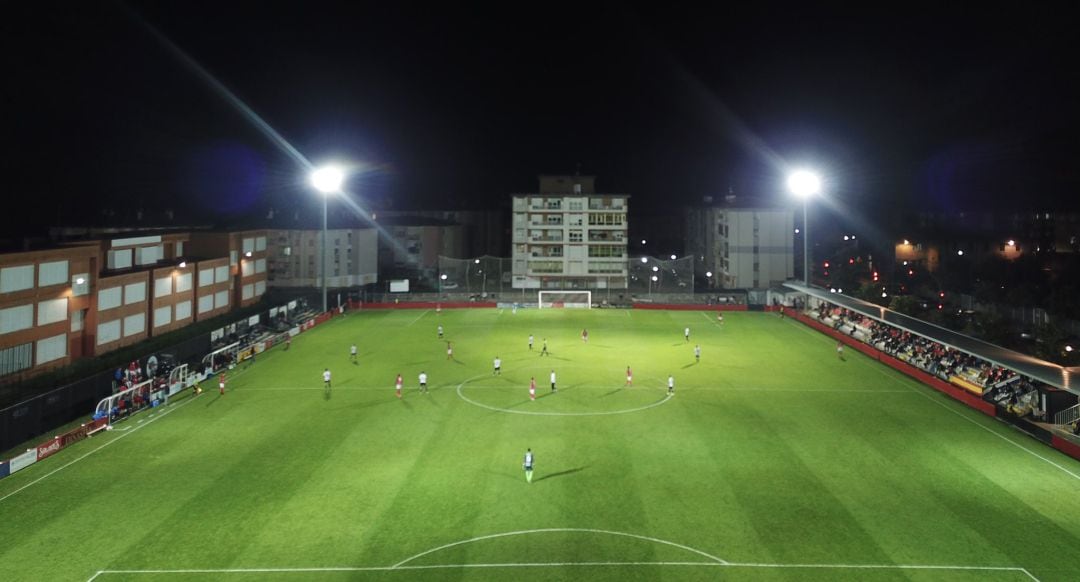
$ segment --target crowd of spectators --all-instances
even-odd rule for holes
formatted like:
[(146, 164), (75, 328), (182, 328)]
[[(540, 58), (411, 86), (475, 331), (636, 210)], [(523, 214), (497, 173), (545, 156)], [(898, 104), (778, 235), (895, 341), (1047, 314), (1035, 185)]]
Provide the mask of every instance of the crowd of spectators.
[(976, 356), (944, 345), (938, 342), (830, 303), (821, 302), (809, 312), (820, 322), (869, 345), (889, 355), (913, 365), (947, 382), (976, 385), (983, 397), (1020, 415), (1031, 413), (1038, 408), (1038, 393), (1033, 380), (1014, 371), (991, 363)]

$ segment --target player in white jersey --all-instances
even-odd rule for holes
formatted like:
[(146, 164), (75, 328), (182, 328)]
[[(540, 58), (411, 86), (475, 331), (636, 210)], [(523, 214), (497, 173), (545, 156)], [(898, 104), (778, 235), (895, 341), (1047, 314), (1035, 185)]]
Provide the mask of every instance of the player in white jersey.
[(328, 368), (324, 370), (323, 374), (324, 386), (325, 389), (331, 389), (331, 373)]
[(356, 344), (352, 344), (350, 348), (350, 352), (351, 360), (354, 364), (357, 363), (357, 356), (358, 350)]
[(493, 375), (501, 375), (501, 359), (496, 355), (493, 362), (494, 367), (493, 371)]
[(694, 351), (694, 355), (696, 360), (696, 362), (700, 363), (701, 351), (700, 345), (695, 345)]
[(428, 391), (427, 385), (428, 377), (425, 372), (421, 372), (419, 375), (420, 393), (427, 393)]
[(675, 382), (673, 376), (669, 375), (668, 380), (668, 394), (670, 395), (674, 393), (675, 387)]
[(529, 350), (533, 350), (534, 337), (531, 333), (528, 338), (528, 344)]
[(528, 483), (531, 483), (532, 479), (534, 464), (534, 456), (530, 447), (525, 454), (523, 462), (523, 468), (525, 472), (526, 479)]
[(550, 374), (550, 379), (551, 389), (552, 393), (557, 392), (556, 383), (556, 374), (553, 369)]
[(689, 341), (690, 333), (690, 329), (691, 328), (687, 327), (684, 330), (684, 334), (685, 340), (688, 344)]

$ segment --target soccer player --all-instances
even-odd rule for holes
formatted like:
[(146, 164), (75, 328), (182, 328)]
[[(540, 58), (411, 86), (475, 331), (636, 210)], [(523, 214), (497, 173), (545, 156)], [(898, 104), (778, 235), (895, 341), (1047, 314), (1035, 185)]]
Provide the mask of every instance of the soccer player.
[(785, 317), (785, 308), (783, 304), (780, 304), (778, 308), (780, 319), (784, 319)]
[(528, 346), (529, 350), (533, 350), (534, 337), (531, 333), (528, 337)]
[(668, 394), (671, 395), (674, 393), (675, 387), (674, 379), (672, 375), (669, 375), (668, 380)]
[(581, 336), (584, 343), (588, 343), (588, 333), (587, 329), (583, 329)]
[(225, 392), (226, 380), (226, 375), (223, 371), (219, 376), (219, 394), (223, 396)]
[(690, 333), (690, 329), (691, 328), (687, 327), (684, 330), (684, 334), (685, 340), (688, 344), (689, 341)]
[(723, 319), (723, 314), (720, 312), (718, 312), (717, 317), (718, 324), (722, 325), (724, 320)]
[(329, 390), (331, 387), (331, 373), (327, 367), (323, 372), (324, 388)]
[(534, 457), (530, 447), (525, 454), (523, 464), (523, 468), (525, 472), (526, 479), (529, 484), (532, 480), (533, 469), (534, 465)]
[(419, 375), (420, 393), (427, 393), (428, 391), (427, 385), (428, 377), (426, 373), (422, 371)]
[(453, 358), (453, 352), (452, 343), (448, 341), (447, 344), (447, 360), (452, 360)]
[(546, 356), (544, 355), (550, 356), (550, 355), (548, 351), (547, 341), (545, 337), (543, 340), (542, 346), (542, 350), (540, 354), (542, 356)]
[(694, 351), (694, 355), (697, 363), (700, 363), (701, 351), (700, 345), (698, 344), (699, 345), (695, 345)]
[(287, 351), (290, 349), (291, 345), (291, 335), (287, 336), (285, 344), (285, 350), (283, 351)]
[(626, 382), (625, 386), (629, 387), (632, 386), (632, 371), (630, 366), (628, 364), (626, 371)]
[(837, 355), (839, 360), (844, 361), (844, 346), (843, 342), (838, 341), (836, 348)]
[(501, 360), (497, 355), (494, 359), (493, 364), (494, 364), (493, 375), (501, 375)]
[(357, 363), (357, 347), (355, 343), (351, 345), (350, 350), (351, 361), (355, 364)]
[(438, 339), (442, 339), (444, 334), (443, 326), (441, 324), (437, 326), (437, 329)]
[(553, 369), (550, 374), (550, 379), (551, 389), (552, 393), (557, 392), (556, 383), (556, 374)]
[(530, 382), (529, 391), (530, 399), (535, 402), (536, 396), (536, 384), (535, 377), (531, 377)]
[(395, 383), (396, 395), (399, 400), (402, 396), (402, 392), (403, 380), (400, 372), (396, 377)]

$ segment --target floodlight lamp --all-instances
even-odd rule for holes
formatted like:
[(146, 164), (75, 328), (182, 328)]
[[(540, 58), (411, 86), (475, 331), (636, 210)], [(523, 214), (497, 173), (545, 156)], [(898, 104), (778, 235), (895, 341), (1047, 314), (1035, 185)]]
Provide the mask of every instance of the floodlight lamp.
[(247, 258), (251, 258), (252, 256), (252, 252), (250, 251), (246, 251), (243, 255)]
[(440, 274), (440, 279), (445, 281), (447, 279), (447, 275), (446, 274), (442, 274), (441, 276)]
[(790, 175), (787, 181), (787, 185), (791, 193), (801, 198), (807, 198), (819, 193), (821, 185), (821, 181), (817, 174), (807, 170), (797, 170)]
[(1015, 241), (1012, 239), (1011, 239), (1007, 241), (1007, 245), (1011, 247), (1015, 246)]
[(844, 235), (843, 238), (844, 241), (849, 241), (850, 239), (851, 238), (847, 235)]
[(645, 245), (646, 244), (646, 240), (644, 239), (641, 240), (641, 245)]
[(85, 283), (85, 278), (81, 277), (77, 277), (75, 281), (77, 285), (81, 285)]
[(712, 277), (713, 275), (714, 274), (710, 271), (707, 271), (706, 274), (707, 277)]
[(659, 267), (654, 265), (652, 268), (653, 272), (658, 272), (659, 268)]
[(795, 234), (800, 234), (800, 230), (799, 228), (795, 228), (794, 231)]
[(958, 250), (957, 253), (958, 256), (962, 256), (964, 255), (964, 251), (962, 250)]
[(186, 261), (181, 261), (178, 266), (182, 269), (182, 268), (186, 268), (187, 264), (186, 265)]
[(646, 257), (642, 257), (641, 260), (642, 263), (646, 263), (648, 262), (648, 258)]
[(887, 297), (887, 293), (886, 292), (882, 292), (881, 296), (882, 298), (886, 298)]
[(474, 264), (479, 264), (480, 262), (480, 260), (479, 259), (475, 259), (474, 262)]
[(344, 172), (340, 167), (329, 165), (317, 169), (313, 171), (310, 177), (311, 183), (317, 190), (325, 194), (331, 193), (339, 191), (344, 180)]
[(658, 280), (658, 277), (655, 275), (654, 274), (651, 278), (651, 280), (655, 282), (656, 281)]
[(676, 260), (677, 258), (678, 257), (674, 254), (671, 255), (671, 260)]
[(1064, 349), (1065, 349), (1066, 352), (1070, 352), (1074, 351), (1074, 347), (1071, 345), (1066, 345)]
[(910, 245), (910, 243), (908, 239), (904, 239), (903, 242), (904, 245)]

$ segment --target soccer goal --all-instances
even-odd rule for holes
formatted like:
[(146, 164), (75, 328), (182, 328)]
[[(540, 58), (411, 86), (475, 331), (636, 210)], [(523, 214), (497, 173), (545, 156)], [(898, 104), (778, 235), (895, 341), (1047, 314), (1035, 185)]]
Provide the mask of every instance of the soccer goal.
[(581, 308), (590, 309), (592, 304), (591, 299), (591, 291), (539, 291), (538, 302), (538, 308)]

